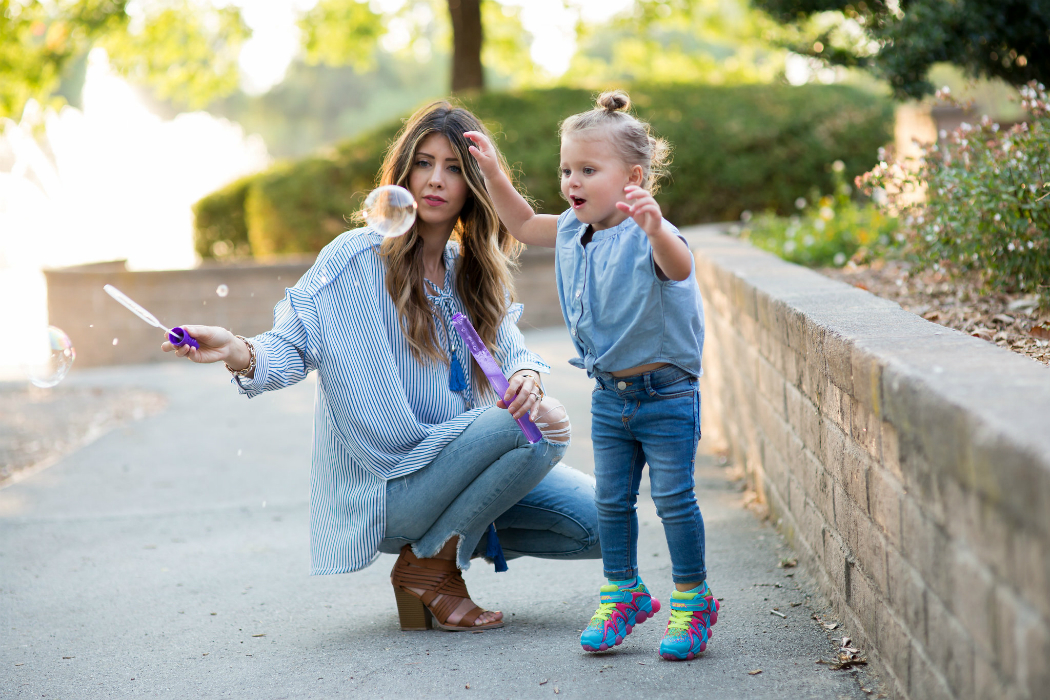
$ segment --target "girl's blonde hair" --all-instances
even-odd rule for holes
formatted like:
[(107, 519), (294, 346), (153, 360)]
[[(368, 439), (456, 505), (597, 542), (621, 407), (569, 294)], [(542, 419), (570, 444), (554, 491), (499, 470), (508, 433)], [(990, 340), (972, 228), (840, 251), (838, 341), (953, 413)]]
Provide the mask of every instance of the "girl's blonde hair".
[(666, 141), (653, 135), (650, 125), (629, 113), (630, 99), (625, 91), (616, 90), (602, 93), (596, 100), (596, 107), (591, 110), (573, 115), (565, 119), (560, 126), (560, 135), (562, 139), (570, 135), (591, 136), (586, 132), (601, 131), (593, 136), (608, 139), (624, 162), (630, 166), (638, 165), (643, 168), (645, 189), (652, 193), (657, 191), (660, 179), (666, 174), (666, 167), (670, 162), (670, 147)]
[[(497, 332), (514, 297), (512, 270), (522, 246), (511, 236), (499, 217), (484, 184), (483, 174), (468, 149), (471, 144), (463, 135), (466, 131), (479, 131), (494, 141), (484, 125), (470, 111), (440, 100), (424, 107), (411, 116), (386, 153), (378, 184), (408, 186), (416, 152), (425, 138), (436, 133), (445, 136), (458, 157), (470, 194), (460, 214), (452, 237), (461, 245), (455, 284), (468, 316), (481, 338), (494, 352)], [(417, 360), (429, 359), (448, 365), (450, 359), (441, 349), (437, 334), (446, 332), (444, 325), (438, 331), (434, 313), (425, 293), (422, 253), (423, 241), (414, 225), (404, 236), (385, 239), (379, 249), (387, 264), (386, 287), (400, 315), (403, 331)], [(483, 396), (491, 392), (482, 372), (475, 367), (473, 386), (475, 396)], [(497, 151), (501, 170), (511, 175), (502, 155)]]

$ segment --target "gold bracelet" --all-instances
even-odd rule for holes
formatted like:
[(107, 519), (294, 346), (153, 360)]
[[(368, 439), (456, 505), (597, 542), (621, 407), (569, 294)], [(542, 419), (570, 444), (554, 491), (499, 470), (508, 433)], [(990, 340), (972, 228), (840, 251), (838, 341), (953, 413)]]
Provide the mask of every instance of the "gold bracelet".
[(246, 368), (239, 370), (234, 370), (228, 363), (224, 362), (225, 367), (230, 373), (236, 377), (242, 377), (247, 378), (249, 374), (253, 373), (256, 367), (256, 356), (253, 344), (244, 337), (239, 335), (234, 336), (245, 343), (248, 349), (250, 359), (249, 364)]

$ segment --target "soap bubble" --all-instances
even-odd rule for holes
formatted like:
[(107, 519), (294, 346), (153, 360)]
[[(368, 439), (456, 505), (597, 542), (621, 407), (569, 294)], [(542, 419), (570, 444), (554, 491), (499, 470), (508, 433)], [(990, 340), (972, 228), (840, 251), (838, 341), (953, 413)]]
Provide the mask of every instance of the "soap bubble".
[(58, 384), (66, 375), (74, 362), (76, 353), (70, 338), (59, 328), (52, 326), (48, 326), (47, 331), (40, 339), (39, 345), (36, 349), (36, 361), (22, 366), (22, 370), (31, 383), (38, 387), (45, 388), (51, 388)]
[(229, 292), (229, 287), (225, 284), (220, 284), (216, 290), (216, 294), (220, 297), (226, 297)]
[(387, 185), (374, 189), (365, 200), (363, 214), (366, 221), (376, 232), (386, 237), (395, 237), (403, 235), (411, 228), (416, 218), (417, 204), (410, 192), (401, 186)]

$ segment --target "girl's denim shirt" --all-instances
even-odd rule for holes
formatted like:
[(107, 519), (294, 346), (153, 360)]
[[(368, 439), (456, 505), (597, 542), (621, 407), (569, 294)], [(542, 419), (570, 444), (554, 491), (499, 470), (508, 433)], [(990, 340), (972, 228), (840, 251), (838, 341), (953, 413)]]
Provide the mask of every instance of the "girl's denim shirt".
[[(600, 372), (613, 372), (648, 363), (663, 362), (677, 366), (695, 376), (702, 375), (701, 357), (704, 335), (704, 322), (702, 301), (694, 272), (682, 281), (663, 280), (657, 275), (652, 247), (645, 233), (631, 217), (613, 228), (594, 232), (585, 248), (580, 240), (589, 227), (578, 220), (571, 209), (559, 216), (556, 249), (557, 285), (562, 312), (579, 356), (570, 360), (570, 364), (585, 369), (591, 377)], [(665, 225), (677, 235), (678, 230), (665, 220)]]

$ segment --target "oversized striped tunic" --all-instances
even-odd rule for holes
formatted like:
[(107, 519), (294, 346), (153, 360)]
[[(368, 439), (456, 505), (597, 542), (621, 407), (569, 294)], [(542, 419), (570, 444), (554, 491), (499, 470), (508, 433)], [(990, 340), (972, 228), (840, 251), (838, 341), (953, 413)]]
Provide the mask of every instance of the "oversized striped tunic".
[[(385, 263), (377, 254), (382, 237), (366, 227), (342, 234), (322, 250), (314, 264), (275, 307), (273, 329), (251, 339), (257, 356), (253, 380), (239, 380), (240, 392), (250, 397), (295, 384), (313, 370), (318, 372), (311, 468), (311, 574), (344, 573), (364, 568), (375, 559), (385, 532), (385, 481), (409, 474), (427, 465), (493, 401), (472, 397), (473, 364), (463, 344), (453, 342), (469, 388), (459, 393), (449, 389), (449, 365), (426, 360), (417, 362), (403, 333), (396, 308), (385, 287)], [(497, 360), (507, 375), (526, 367), (546, 373), (551, 370), (541, 357), (528, 351), (517, 325), (523, 306), (513, 303), (497, 333)], [(443, 252), (446, 271), (443, 289), (427, 293), (436, 311), (437, 333), (445, 353), (451, 351), (447, 334), (452, 314), (466, 311), (454, 285), (459, 246), (450, 241)]]

